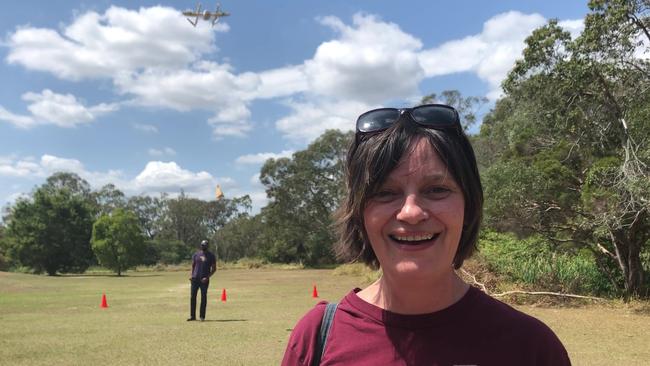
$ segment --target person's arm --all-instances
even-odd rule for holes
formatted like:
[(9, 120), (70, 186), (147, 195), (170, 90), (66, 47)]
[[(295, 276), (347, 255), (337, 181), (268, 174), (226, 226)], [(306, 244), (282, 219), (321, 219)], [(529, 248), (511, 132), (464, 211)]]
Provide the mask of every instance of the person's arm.
[(213, 261), (210, 270), (210, 277), (215, 273), (217, 268), (216, 267), (216, 258), (217, 257), (213, 256)]
[(192, 264), (190, 272), (190, 278), (188, 279), (192, 280), (192, 274), (193, 276), (195, 266), (194, 255), (192, 257)]

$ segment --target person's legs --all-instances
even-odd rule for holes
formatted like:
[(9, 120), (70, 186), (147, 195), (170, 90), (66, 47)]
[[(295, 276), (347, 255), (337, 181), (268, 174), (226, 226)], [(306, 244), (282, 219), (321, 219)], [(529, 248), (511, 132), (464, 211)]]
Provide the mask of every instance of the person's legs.
[(201, 320), (204, 320), (206, 315), (207, 298), (207, 294), (209, 283), (202, 283), (200, 284), (201, 292), (200, 315)]
[(200, 286), (199, 285), (199, 281), (192, 280), (191, 283), (191, 287), (190, 308), (190, 318), (187, 320), (194, 320), (196, 317), (196, 299), (198, 290)]

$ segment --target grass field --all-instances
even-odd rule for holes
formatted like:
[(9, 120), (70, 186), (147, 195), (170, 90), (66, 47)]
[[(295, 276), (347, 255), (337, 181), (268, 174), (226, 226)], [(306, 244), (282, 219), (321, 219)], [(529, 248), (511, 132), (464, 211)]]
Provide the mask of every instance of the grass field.
[[(206, 322), (187, 322), (189, 287), (187, 272), (128, 272), (127, 276), (95, 275), (49, 277), (0, 272), (0, 365), (194, 365), (201, 364), (224, 365), (276, 365), (280, 362), (289, 333), (298, 318), (319, 300), (312, 298), (312, 286), (316, 283), (321, 299), (337, 301), (353, 287), (363, 285), (364, 279), (352, 276), (334, 276), (331, 270), (284, 270), (272, 269), (238, 270), (232, 269), (218, 272), (211, 284)], [(577, 308), (552, 308), (519, 306), (520, 309), (541, 319), (554, 329), (566, 346), (575, 365), (650, 365), (650, 313), (647, 304), (626, 305), (609, 304), (584, 306)], [(106, 292), (109, 308), (100, 309), (101, 294)], [(227, 288), (228, 302), (219, 302), (222, 288)]]

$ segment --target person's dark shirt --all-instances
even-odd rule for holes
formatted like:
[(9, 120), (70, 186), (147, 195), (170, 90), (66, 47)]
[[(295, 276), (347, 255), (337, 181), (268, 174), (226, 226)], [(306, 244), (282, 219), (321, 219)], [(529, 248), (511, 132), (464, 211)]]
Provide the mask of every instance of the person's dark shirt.
[(211, 273), (211, 268), (213, 265), (216, 269), (216, 257), (212, 253), (208, 251), (204, 251), (200, 250), (195, 253), (192, 258), (193, 264), (192, 278), (200, 280), (203, 278), (209, 278)]
[[(552, 330), (537, 319), (520, 312), (472, 287), (461, 300), (447, 308), (433, 313), (417, 315), (405, 315), (387, 311), (366, 302), (357, 296), (358, 288), (351, 292), (341, 301), (335, 315), (320, 366), (339, 365), (372, 366), (434, 365), (439, 366), (464, 365), (494, 366), (571, 366), (570, 360), (564, 347)], [(310, 366), (316, 350), (315, 346), (326, 303), (321, 302), (297, 323), (293, 330), (282, 362), (283, 366)]]

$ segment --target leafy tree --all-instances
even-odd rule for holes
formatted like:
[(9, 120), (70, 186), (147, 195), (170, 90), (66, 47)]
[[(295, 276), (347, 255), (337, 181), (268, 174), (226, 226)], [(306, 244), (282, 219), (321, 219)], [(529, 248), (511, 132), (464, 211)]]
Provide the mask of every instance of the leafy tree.
[(145, 249), (144, 238), (139, 224), (138, 219), (134, 213), (121, 209), (116, 209), (110, 214), (103, 215), (97, 220), (93, 226), (92, 237), (92, 248), (101, 265), (116, 272), (118, 276), (121, 276), (122, 272), (142, 262)]
[(81, 178), (76, 173), (66, 172), (56, 172), (46, 179), (46, 183), (41, 187), (44, 189), (50, 191), (54, 191), (67, 190), (72, 195), (79, 196), (89, 200), (91, 197), (91, 188), (88, 182)]
[(157, 238), (157, 239), (146, 241), (145, 246), (145, 253), (142, 264), (149, 265), (153, 265), (158, 263), (167, 264), (177, 264), (186, 259), (191, 255), (192, 251), (182, 242), (177, 240)]
[(217, 232), (214, 238), (217, 244), (219, 258), (226, 261), (233, 261), (245, 257), (257, 257), (261, 256), (262, 251), (267, 247), (266, 242), (264, 226), (262, 220), (262, 215), (249, 216), (244, 214), (230, 221), (222, 228)]
[(194, 198), (189, 198), (182, 190), (181, 193), (177, 198), (168, 200), (167, 205), (167, 209), (163, 231), (161, 238), (178, 240), (184, 243), (189, 248), (195, 248), (201, 240), (208, 237), (207, 228), (203, 225), (205, 212), (204, 205), (204, 201)]
[(129, 198), (126, 207), (137, 215), (139, 219), (141, 227), (146, 238), (153, 241), (163, 230), (167, 213), (167, 196), (164, 194), (159, 197), (141, 196), (134, 196)]
[(343, 193), (343, 163), (347, 149), (353, 135), (330, 129), (308, 146), (306, 150), (295, 152), (292, 158), (268, 159), (261, 171), (260, 180), (266, 187), (266, 192), (271, 202), (262, 210), (262, 217), (268, 242), (263, 254), (268, 260), (285, 262), (300, 261), (310, 264), (334, 261), (331, 246), (335, 239), (332, 227), (332, 214), (338, 206)]
[(201, 240), (213, 237), (216, 232), (231, 219), (243, 212), (250, 210), (251, 205), (251, 201), (248, 196), (238, 197), (231, 199), (225, 198), (215, 201), (205, 201), (187, 196), (182, 191), (178, 198), (167, 201), (163, 228), (161, 234), (161, 238), (166, 239), (173, 239), (185, 243), (186, 247), (191, 250), (197, 247)]
[(94, 259), (90, 246), (90, 239), (92, 228), (92, 211), (87, 199), (89, 191), (87, 182), (74, 175), (66, 173), (57, 173), (52, 176), (28, 198), (19, 199), (14, 205), (5, 219), (7, 223), (7, 250), (10, 257), (22, 265), (32, 268), (37, 273), (47, 272), (50, 276), (60, 272), (84, 272)]
[(6, 229), (4, 225), (0, 222), (0, 271), (4, 271), (8, 270), (10, 266), (9, 263), (9, 259), (7, 253), (8, 244), (8, 240), (5, 233)]
[(505, 96), (485, 120), (478, 139), (483, 149), (494, 154), (490, 160), (482, 162), (484, 182), (486, 189), (486, 222), (493, 227), (515, 230), (523, 234), (539, 232), (560, 246), (572, 245), (587, 248), (595, 254), (603, 272), (611, 274), (611, 263), (619, 267), (626, 296), (645, 294), (644, 271), (640, 256), (648, 247), (650, 236), (650, 149), (647, 138), (650, 134), (650, 63), (638, 55), (647, 54), (650, 41), (647, 1), (615, 0), (594, 0), (589, 3), (591, 11), (585, 19), (585, 30), (575, 40), (553, 21), (535, 31), (527, 40), (522, 60), (518, 61), (504, 83)]
[(463, 97), (461, 93), (457, 90), (444, 90), (439, 97), (436, 93), (432, 93), (423, 97), (420, 104), (440, 103), (439, 102), (454, 107), (458, 112), (460, 116), (462, 126), (466, 131), (472, 127), (477, 121), (477, 114), (481, 107), (487, 103), (488, 99), (484, 97), (479, 97), (473, 96), (467, 97)]
[(205, 216), (204, 225), (206, 226), (208, 237), (212, 237), (231, 220), (239, 217), (246, 216), (252, 207), (252, 202), (248, 194), (241, 197), (235, 197), (231, 199), (223, 198), (213, 201), (209, 201), (204, 203)]
[(91, 196), (94, 201), (96, 209), (96, 216), (99, 217), (103, 215), (108, 214), (119, 208), (124, 209), (127, 205), (127, 200), (125, 195), (123, 192), (116, 188), (114, 184), (110, 183), (105, 185), (98, 191), (91, 193)]

